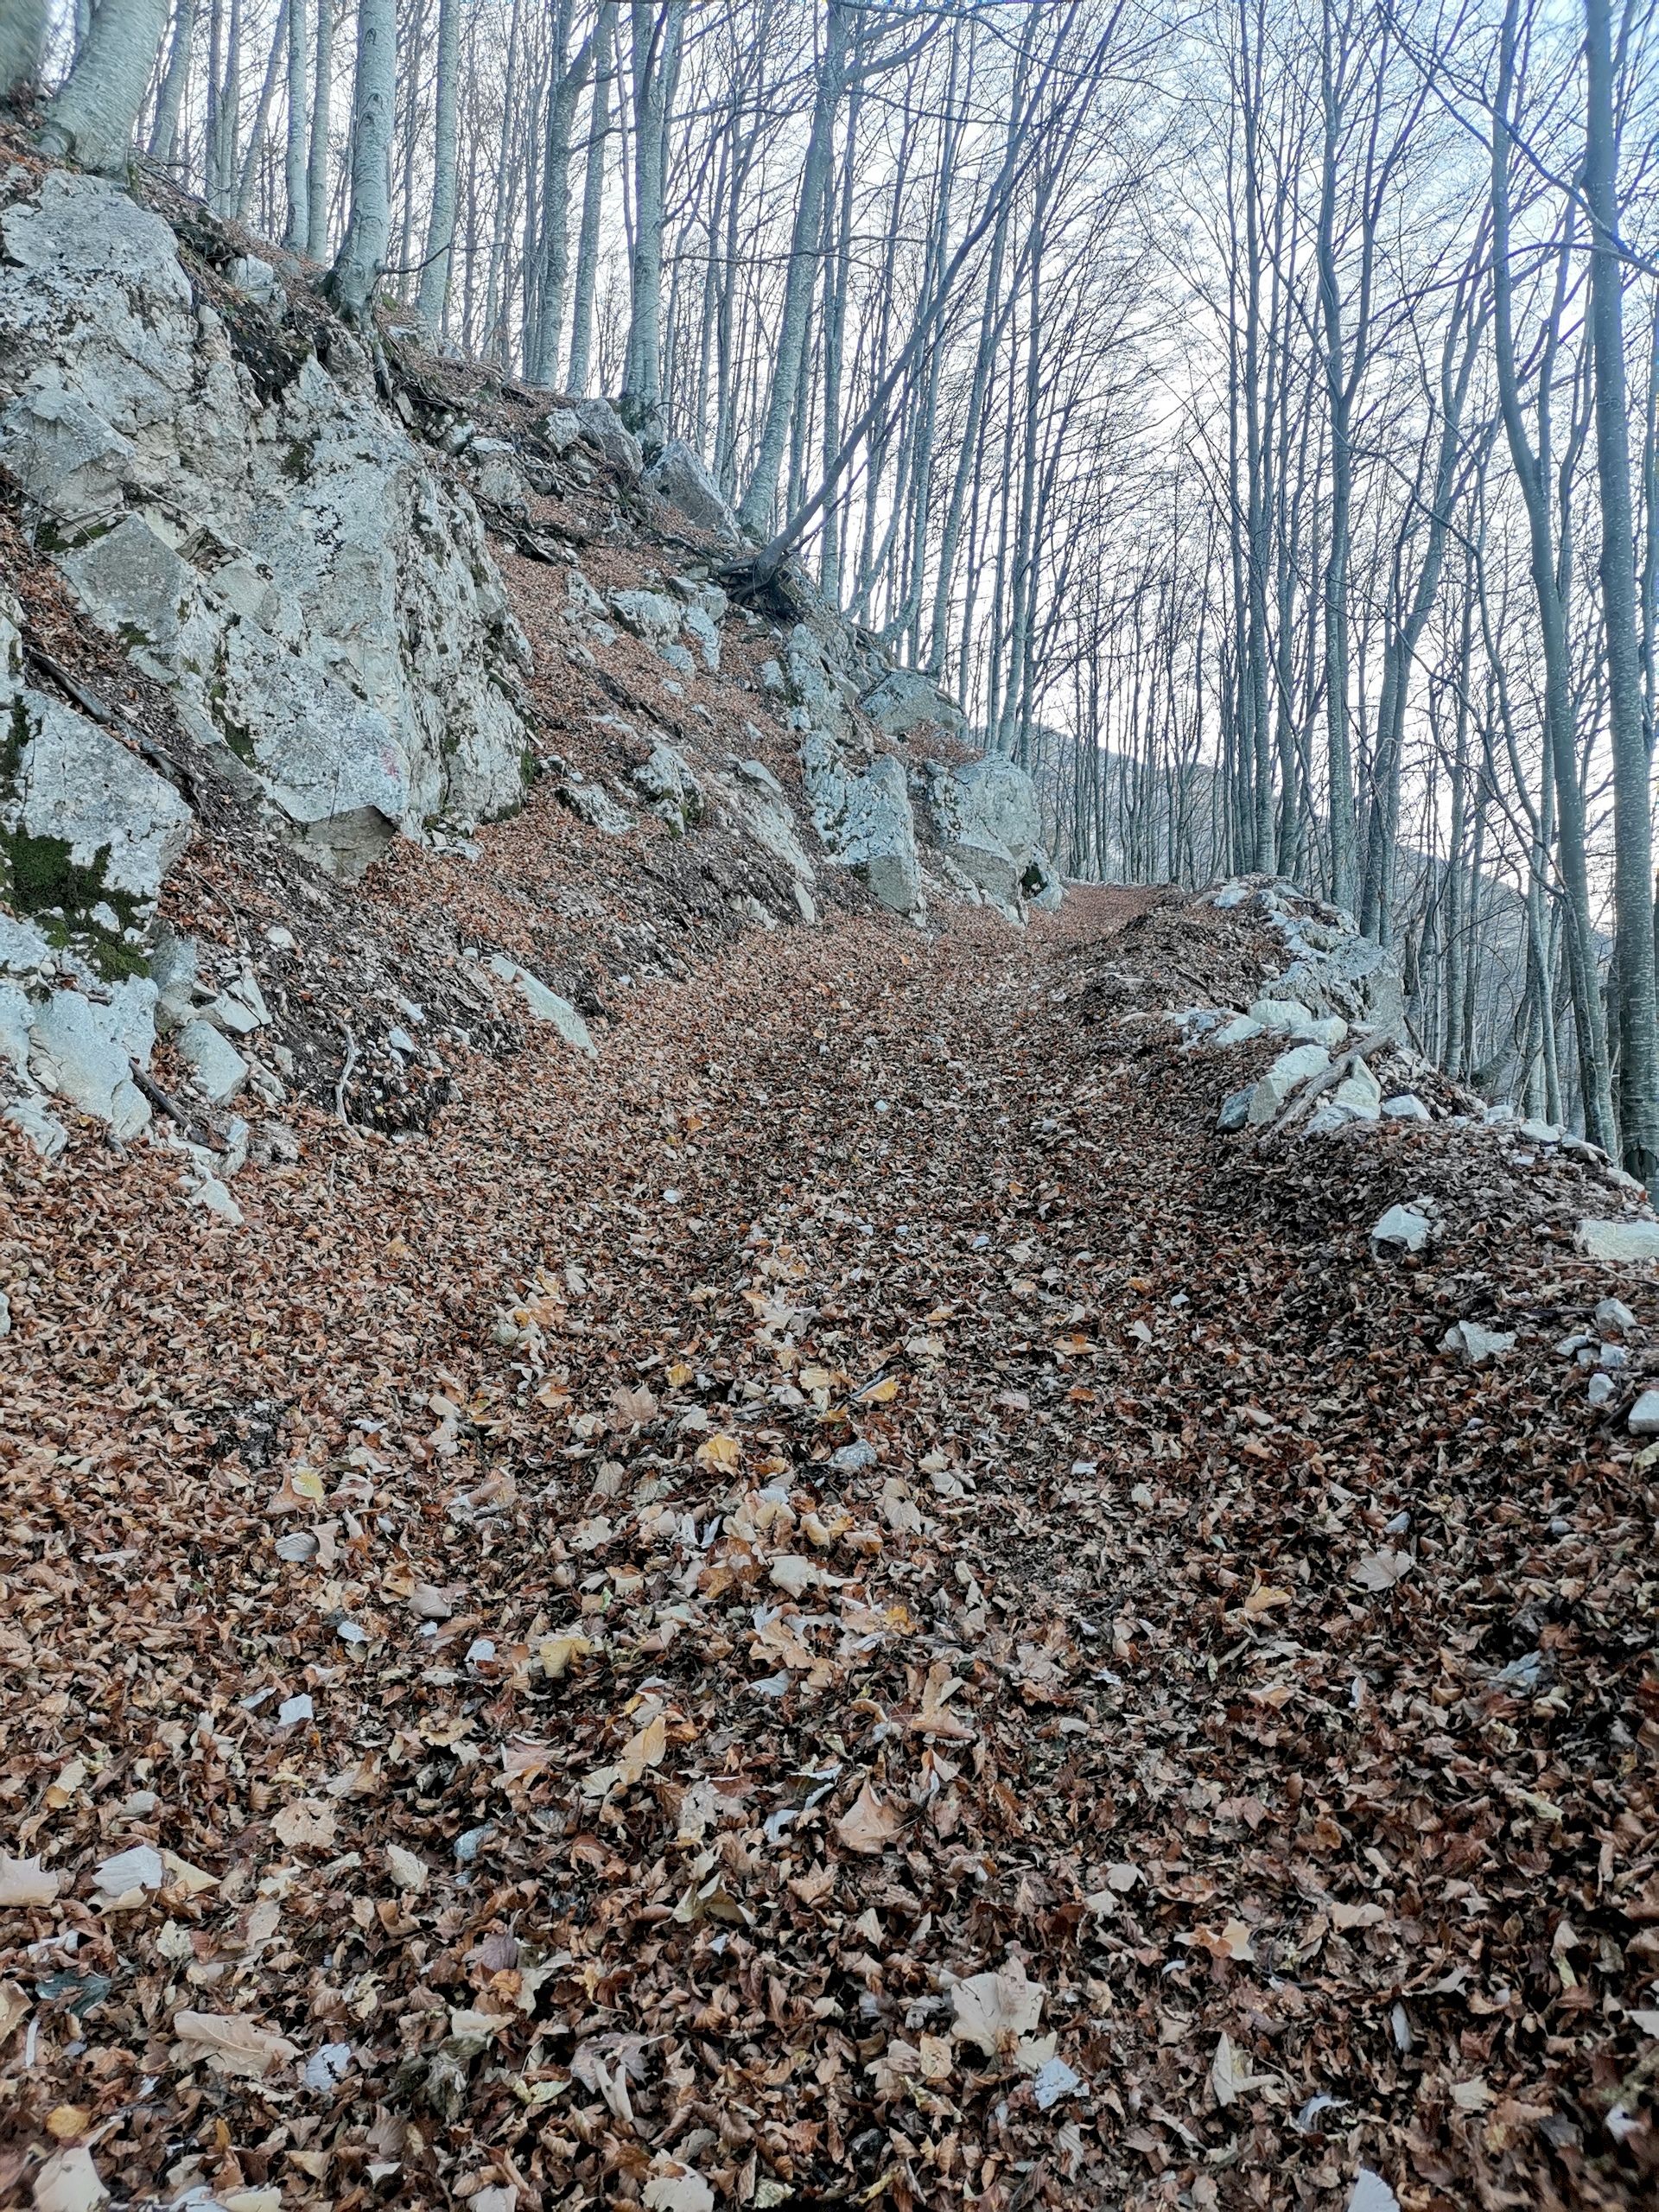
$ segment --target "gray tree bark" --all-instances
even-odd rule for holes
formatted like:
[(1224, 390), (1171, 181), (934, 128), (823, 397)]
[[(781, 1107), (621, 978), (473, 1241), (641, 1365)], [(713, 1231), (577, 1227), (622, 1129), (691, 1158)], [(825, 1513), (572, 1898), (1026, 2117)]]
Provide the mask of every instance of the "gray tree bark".
[(1619, 1047), (1619, 1106), (1624, 1165), (1645, 1185), (1659, 1183), (1659, 1024), (1656, 1020), (1650, 779), (1638, 636), (1617, 175), (1618, 154), (1609, 0), (1586, 0), (1586, 125), (1583, 182), (1592, 224), (1590, 311), (1593, 339), (1596, 435), (1601, 518), (1599, 567), (1614, 777), (1616, 944), (1613, 982)]
[(345, 235), (324, 287), (332, 302), (348, 320), (367, 323), (374, 293), (386, 259), (391, 232), (391, 151), (394, 115), (396, 47), (396, 0), (359, 0), (352, 126), (351, 192)]
[(41, 133), (41, 145), (50, 154), (73, 158), (83, 167), (101, 174), (119, 175), (126, 168), (135, 124), (158, 57), (168, 16), (167, 0), (107, 0), (93, 19), (67, 78), (48, 105)]
[(458, 61), (461, 0), (440, 0), (436, 40), (432, 195), (417, 295), (417, 313), (423, 327), (434, 339), (440, 334), (448, 298), (456, 213)]
[(333, 57), (334, 0), (316, 0), (315, 68), (306, 184), (306, 225), (305, 251), (310, 259), (320, 262), (326, 254), (327, 245)]

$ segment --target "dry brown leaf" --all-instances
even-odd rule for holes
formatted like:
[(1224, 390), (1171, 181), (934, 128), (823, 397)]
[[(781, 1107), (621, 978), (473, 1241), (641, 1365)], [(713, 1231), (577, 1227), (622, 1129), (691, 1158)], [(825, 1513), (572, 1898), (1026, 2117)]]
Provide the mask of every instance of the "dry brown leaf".
[(893, 1808), (876, 1796), (868, 1780), (849, 1808), (836, 1822), (836, 1834), (846, 1848), (861, 1854), (874, 1855), (885, 1851), (901, 1832), (902, 1821)]
[(291, 2067), (298, 2055), (296, 2046), (278, 2033), (243, 2015), (207, 2013), (185, 2010), (173, 2015), (173, 2029), (183, 2050), (184, 2063), (190, 2064), (205, 2058), (225, 2074), (261, 2080), (272, 2072)]

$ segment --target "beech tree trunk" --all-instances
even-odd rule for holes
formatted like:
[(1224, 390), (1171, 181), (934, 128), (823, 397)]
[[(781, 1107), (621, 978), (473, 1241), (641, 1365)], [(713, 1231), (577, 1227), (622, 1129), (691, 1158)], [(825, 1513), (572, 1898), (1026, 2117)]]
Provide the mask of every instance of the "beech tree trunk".
[(345, 235), (326, 283), (327, 293), (336, 308), (350, 320), (367, 324), (374, 293), (385, 264), (391, 233), (391, 155), (395, 92), (396, 27), (395, 0), (359, 0), (352, 125), (351, 192)]
[(48, 106), (41, 143), (48, 153), (72, 158), (86, 168), (111, 175), (124, 172), (129, 158), (134, 127), (158, 58), (168, 16), (167, 0), (106, 0), (92, 20), (67, 79)]

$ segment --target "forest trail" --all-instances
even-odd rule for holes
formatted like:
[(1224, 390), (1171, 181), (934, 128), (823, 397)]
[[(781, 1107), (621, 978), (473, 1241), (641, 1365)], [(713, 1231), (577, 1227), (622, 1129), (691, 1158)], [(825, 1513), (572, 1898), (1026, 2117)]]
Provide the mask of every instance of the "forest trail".
[[(303, 1163), (260, 1181), (245, 1237), (204, 1232), (163, 1198), (164, 1154), (9, 1161), (7, 1433), (21, 1440), (8, 1489), (5, 1766), (15, 1852), (46, 1854), (51, 1897), (9, 1923), (0, 2001), (36, 2018), (6, 2136), (88, 2132), (110, 2186), (286, 2206), (794, 2203), (1345, 2205), (1363, 2169), (1387, 2173), (1406, 2204), (1636, 2202), (1643, 2185), (1606, 2125), (1655, 1961), (1652, 1801), (1635, 1749), (1651, 1732), (1638, 1472), (1628, 1450), (1586, 1458), (1547, 1350), (1495, 1376), (1440, 1356), (1444, 1278), (1372, 1259), (1366, 1226), (1430, 1155), (1243, 1147), (1215, 1136), (1216, 1061), (1116, 1013), (1139, 979), (1249, 969), (1243, 923), (1150, 893), (1093, 891), (1022, 936), (980, 914), (933, 939), (869, 918), (743, 940), (679, 983), (639, 989), (596, 1065), (480, 1058), (429, 1140), (399, 1145), (308, 1116)], [(1459, 1250), (1503, 1285), (1537, 1263), (1491, 1205)]]

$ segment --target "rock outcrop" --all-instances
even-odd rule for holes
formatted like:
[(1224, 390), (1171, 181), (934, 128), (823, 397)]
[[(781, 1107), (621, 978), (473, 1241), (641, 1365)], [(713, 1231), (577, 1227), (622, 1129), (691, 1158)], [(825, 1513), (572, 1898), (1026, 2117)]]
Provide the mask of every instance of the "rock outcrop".
[[(11, 397), (0, 416), (0, 456), (24, 489), (36, 542), (55, 559), (90, 615), (174, 691), (181, 721), (200, 742), (226, 747), (251, 774), (296, 842), (336, 873), (357, 874), (399, 830), (411, 836), (440, 818), (466, 824), (512, 810), (521, 799), (526, 729), (518, 700), (527, 655), (471, 500), (446, 484), (377, 399), (368, 360), (334, 331), (328, 365), (280, 327), (281, 288), (239, 303), (232, 319), (196, 293), (169, 226), (106, 181), (55, 171), (22, 182), (0, 214), (0, 384)], [(253, 362), (245, 334), (252, 317), (267, 341)]]

